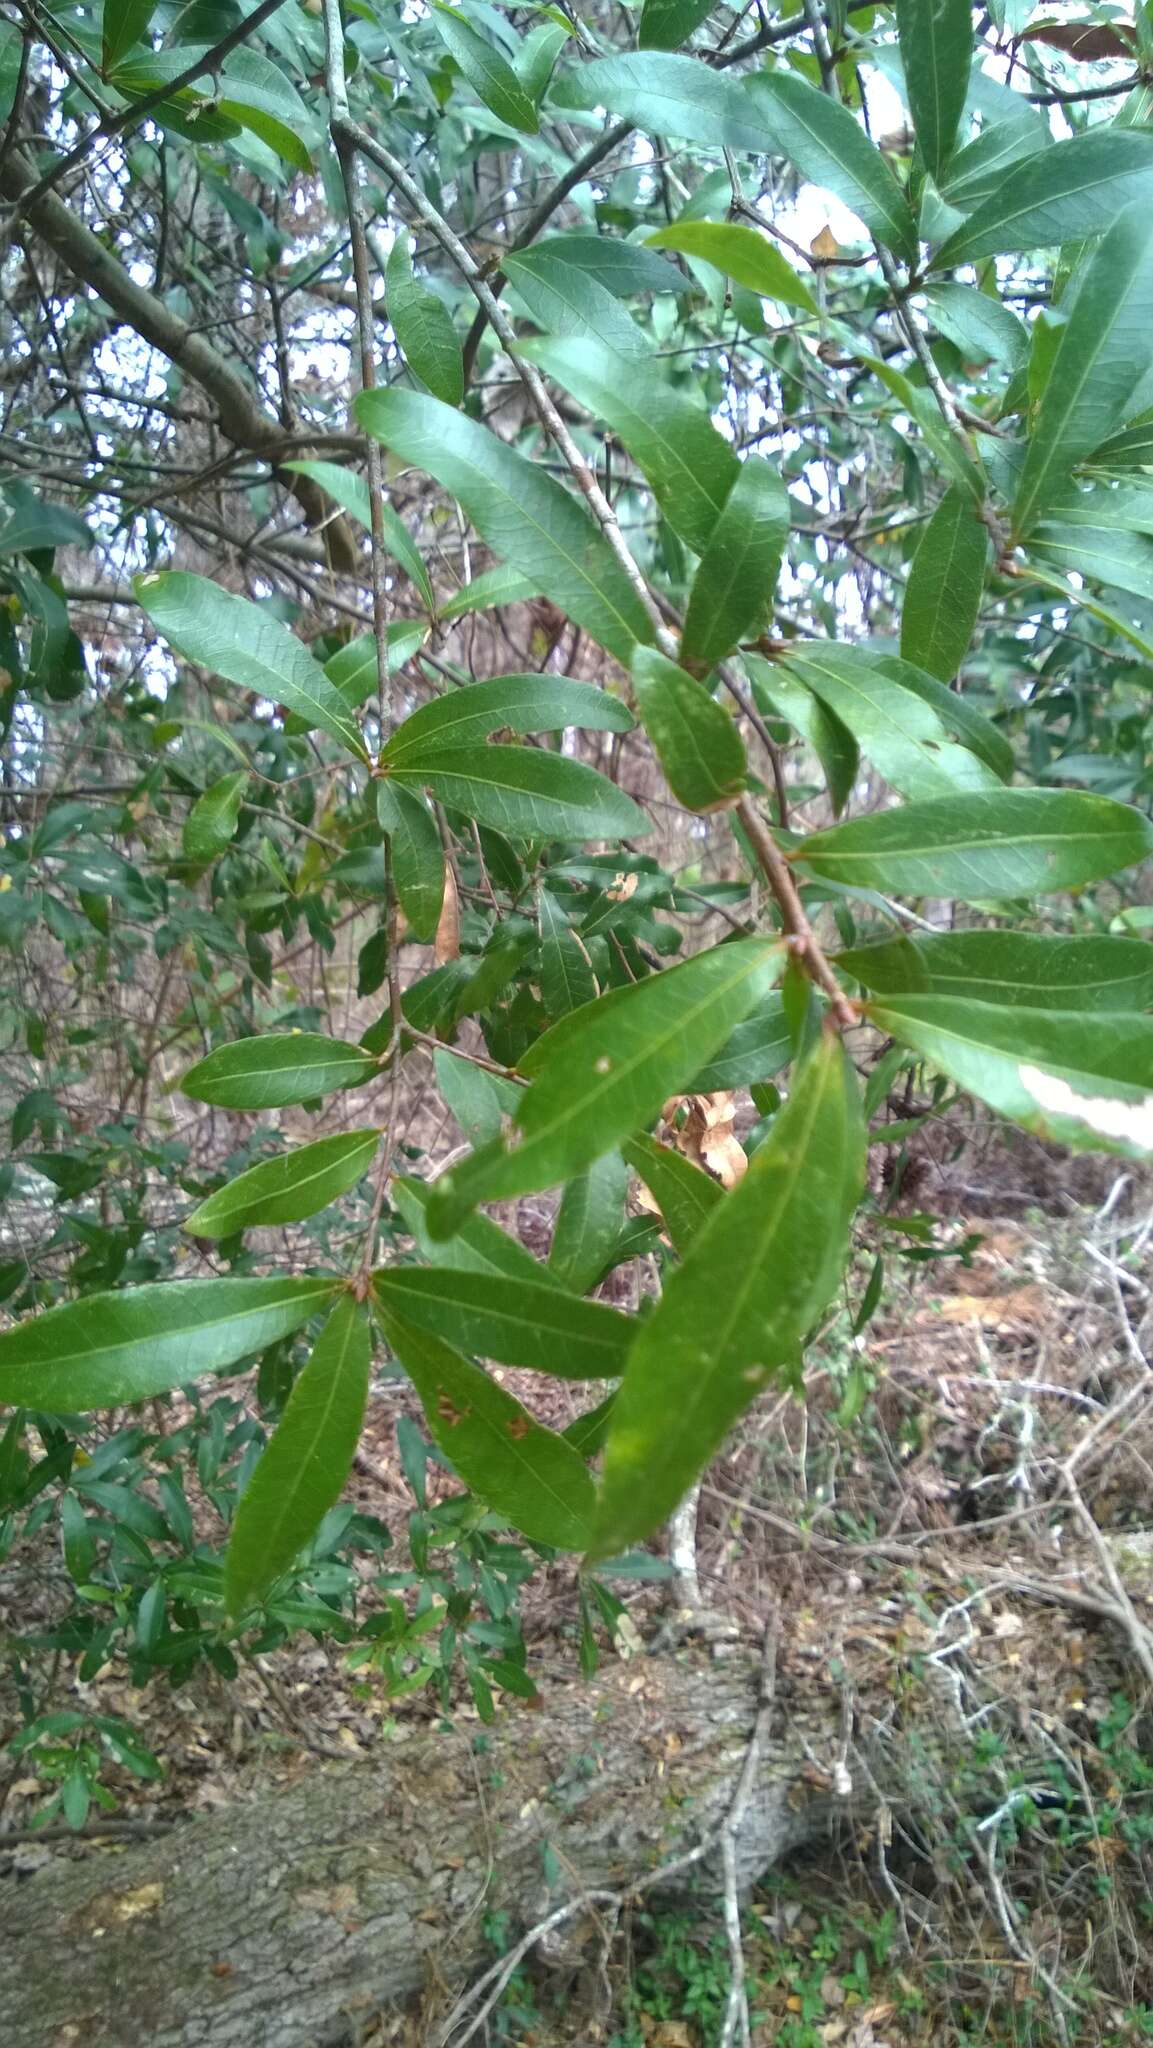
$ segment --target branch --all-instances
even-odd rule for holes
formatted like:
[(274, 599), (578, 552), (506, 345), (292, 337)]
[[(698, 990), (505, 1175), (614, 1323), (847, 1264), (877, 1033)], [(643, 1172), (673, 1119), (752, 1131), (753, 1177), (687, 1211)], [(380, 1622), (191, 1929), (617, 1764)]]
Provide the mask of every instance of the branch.
[[(49, 191), (36, 198), (37, 181), (23, 153), (14, 150), (0, 168), (0, 194), (20, 203), (28, 225), (75, 277), (106, 301), (121, 323), (131, 328), (189, 376), (214, 403), (222, 430), (234, 443), (277, 464), (277, 453), (283, 444), (283, 428), (266, 413), (246, 382), (205, 339), (150, 291), (136, 282), (121, 262), (59, 197)], [(312, 479), (277, 471), (280, 480), (298, 502), (310, 526), (323, 527), (330, 564), (338, 573), (355, 574), (361, 560), (344, 517), (332, 518), (332, 502)]]
[(779, 908), (794, 951), (812, 980), (828, 997), (832, 1011), (841, 1029), (854, 1028), (860, 1020), (854, 1006), (838, 982), (808, 919), (790, 867), (764, 823), (751, 798), (747, 794), (738, 801), (736, 812)]

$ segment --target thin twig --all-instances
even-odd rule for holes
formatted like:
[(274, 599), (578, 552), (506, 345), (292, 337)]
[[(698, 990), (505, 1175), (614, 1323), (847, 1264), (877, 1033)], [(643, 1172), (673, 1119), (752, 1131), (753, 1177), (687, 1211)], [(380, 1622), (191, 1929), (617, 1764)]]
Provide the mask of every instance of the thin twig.
[(808, 919), (789, 865), (773, 839), (751, 798), (745, 794), (736, 806), (736, 813), (777, 903), (794, 949), (806, 972), (828, 997), (833, 1015), (842, 1029), (851, 1029), (860, 1022), (855, 1007), (838, 982)]

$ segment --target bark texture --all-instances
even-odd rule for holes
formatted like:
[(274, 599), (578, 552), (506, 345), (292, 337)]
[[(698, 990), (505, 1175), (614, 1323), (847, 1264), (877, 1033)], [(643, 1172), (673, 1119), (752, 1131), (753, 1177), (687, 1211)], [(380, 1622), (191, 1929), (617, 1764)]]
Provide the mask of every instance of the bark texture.
[[(374, 1762), (318, 1771), (302, 1783), (178, 1829), (169, 1840), (57, 1860), (30, 1879), (0, 1887), (0, 2000), (5, 2048), (288, 2048), (332, 2048), (357, 2039), (365, 2019), (431, 1984), (458, 1985), (482, 1953), (484, 1914), (501, 1910), (527, 1925), (586, 1886), (624, 1887), (719, 1826), (729, 1809), (757, 1708), (757, 1674), (744, 1658), (720, 1666), (645, 1659), (596, 1682), (553, 1690), (539, 1713), (510, 1707), (490, 1731), (414, 1732)], [(737, 1851), (745, 1883), (830, 1822), (831, 1798), (801, 1777), (803, 1757), (833, 1760), (837, 1747), (836, 1719), (780, 1701)], [(544, 1880), (546, 1844), (549, 1868), (564, 1873), (549, 1892)]]

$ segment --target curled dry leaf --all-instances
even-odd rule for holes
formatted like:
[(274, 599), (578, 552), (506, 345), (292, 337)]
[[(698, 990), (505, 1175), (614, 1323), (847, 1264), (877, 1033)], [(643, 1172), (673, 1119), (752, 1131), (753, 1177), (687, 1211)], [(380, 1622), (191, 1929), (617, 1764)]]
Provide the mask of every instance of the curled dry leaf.
[(460, 954), (460, 926), (459, 901), (455, 878), (451, 866), (446, 866), (443, 901), (434, 941), (434, 953), (436, 964), (442, 966), (458, 958)]

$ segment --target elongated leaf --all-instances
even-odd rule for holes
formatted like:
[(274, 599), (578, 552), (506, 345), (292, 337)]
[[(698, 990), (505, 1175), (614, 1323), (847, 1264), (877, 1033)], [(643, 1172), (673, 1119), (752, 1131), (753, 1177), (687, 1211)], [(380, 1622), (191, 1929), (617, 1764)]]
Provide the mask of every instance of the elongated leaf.
[(226, 850), (236, 831), (249, 779), (247, 770), (226, 775), (210, 786), (195, 802), (184, 824), (182, 835), (182, 849), (187, 859), (198, 863), (210, 863)]
[(1044, 509), (1064, 490), (1074, 467), (1095, 450), (1134, 410), (1136, 392), (1148, 371), (1153, 320), (1153, 205), (1147, 203), (1127, 209), (1102, 239), (1084, 267), (1070, 319), (1062, 332), (1041, 400), (1014, 501), (1014, 530), (1026, 534)]
[(478, 611), (509, 605), (543, 594), (534, 581), (505, 564), (499, 564), (474, 578), (440, 606), (439, 617), (444, 622)]
[(770, 663), (762, 657), (746, 651), (742, 658), (753, 684), (754, 695), (762, 712), (785, 718), (808, 743), (823, 770), (834, 816), (839, 816), (851, 794), (859, 771), (860, 751), (854, 735), (819, 698), (813, 696), (781, 663)]
[(517, 51), (514, 66), (515, 74), (537, 107), (550, 79), (558, 57), (566, 46), (573, 30), (561, 19), (548, 19), (527, 33)]
[(382, 1307), (381, 1319), (388, 1340), (417, 1389), (431, 1434), (465, 1484), (530, 1540), (566, 1549), (581, 1549), (587, 1543), (594, 1497), (592, 1483), (581, 1456), (573, 1446), (538, 1422), (506, 1391), (449, 1346)]
[(817, 310), (811, 292), (770, 239), (753, 228), (737, 224), (695, 220), (680, 220), (658, 230), (647, 238), (649, 246), (669, 248), (710, 264), (760, 296), (810, 312)]
[(958, 737), (1003, 782), (1011, 779), (1015, 764), (1011, 745), (1002, 732), (958, 691), (950, 689), (937, 678), (903, 658), (866, 649), (853, 650), (868, 660), (880, 673), (889, 676), (905, 690), (921, 698), (934, 709), (944, 726)]
[(996, 786), (998, 778), (978, 755), (952, 741), (937, 711), (870, 660), (866, 650), (813, 642), (788, 657), (787, 667), (844, 723), (882, 775), (901, 793), (912, 798), (942, 796), (961, 789), (980, 790)]
[(418, 750), (423, 758), (436, 748), (456, 749), (473, 744), (504, 728), (519, 734), (559, 731), (573, 728), (627, 732), (636, 724), (626, 704), (605, 690), (560, 675), (514, 674), (464, 686), (422, 705), (398, 726), (383, 752), (383, 761), (399, 764)]
[(592, 339), (612, 349), (619, 357), (634, 359), (651, 355), (651, 344), (616, 296), (580, 265), (566, 261), (562, 245), (528, 250), (504, 258), (503, 269), (532, 319), (545, 334)]
[(580, 1301), (542, 1270), (539, 1282), (475, 1271), (395, 1267), (376, 1273), (373, 1287), (378, 1300), (408, 1323), (474, 1354), (567, 1379), (613, 1378), (619, 1375), (636, 1329), (630, 1319), (604, 1304)]
[(651, 828), (648, 818), (633, 801), (601, 775), (583, 763), (538, 749), (509, 746), (442, 748), (430, 742), (428, 751), (415, 747), (390, 769), (389, 782), (427, 788), (437, 800), (513, 838), (584, 839), (646, 834)]
[(430, 1265), (462, 1271), (504, 1276), (547, 1285), (548, 1272), (520, 1243), (481, 1211), (466, 1218), (455, 1235), (442, 1241), (431, 1238), (424, 1221), (434, 1189), (427, 1183), (405, 1177), (392, 1183), (392, 1199), (421, 1252)]
[(294, 1032), (256, 1036), (219, 1046), (185, 1074), (180, 1084), (183, 1094), (215, 1106), (252, 1112), (309, 1101), (317, 1096), (361, 1083), (378, 1071), (377, 1061), (358, 1046), (313, 1033)]
[(974, 38), (970, 0), (897, 0), (897, 21), (899, 42), (914, 129), (929, 176), (939, 184), (951, 154), (967, 96)]
[(845, 885), (879, 889), (893, 895), (955, 896), (967, 901), (1033, 895), (1080, 887), (1149, 857), (1153, 850), (1153, 827), (1139, 812), (1106, 797), (1080, 793), (1033, 790), (973, 792), (962, 798), (932, 799), (850, 822), (807, 838), (793, 856), (811, 871)]
[(211, 1195), (185, 1220), (184, 1229), (193, 1235), (210, 1239), (225, 1238), (240, 1229), (300, 1221), (319, 1212), (355, 1185), (367, 1169), (380, 1140), (380, 1130), (369, 1130), (331, 1136), (255, 1166)]
[(942, 996), (888, 996), (869, 1007), (875, 1023), (1004, 1115), (1042, 1137), (1077, 1148), (1090, 1148), (1138, 1158), (1153, 1156), (1153, 1017), (1015, 1008)]
[(901, 619), (901, 652), (903, 657), (945, 682), (957, 674), (970, 645), (981, 604), (989, 549), (987, 529), (980, 522), (968, 492), (954, 485), (940, 501), (922, 536), (910, 570)]
[(747, 784), (747, 757), (739, 732), (725, 707), (689, 674), (654, 649), (636, 649), (632, 670), (637, 707), (673, 795), (688, 809), (702, 814), (731, 806)]
[(434, 0), (432, 19), (452, 57), (481, 100), (503, 123), (524, 133), (535, 135), (540, 128), (535, 105), (512, 68), (487, 39), (480, 35), (460, 11)]
[(92, 548), (94, 536), (88, 525), (71, 508), (46, 502), (25, 485), (13, 479), (5, 482), (2, 490), (7, 510), (0, 524), (0, 554), (33, 554), (62, 547)]
[(784, 1068), (792, 1057), (792, 1039), (784, 1000), (774, 992), (762, 998), (753, 1014), (736, 1027), (725, 1042), (694, 1077), (686, 1093), (704, 1094), (750, 1086), (770, 1079)]
[(83, 1412), (143, 1400), (249, 1357), (290, 1334), (330, 1300), (337, 1283), (331, 1279), (280, 1277), (264, 1279), (205, 1279), (153, 1284), (120, 1293), (99, 1293), (33, 1317), (0, 1334), (0, 1404), (26, 1406), (49, 1413)]
[(347, 1479), (363, 1424), (369, 1386), (371, 1343), (368, 1319), (363, 1308), (347, 1293), (333, 1310), (291, 1392), (280, 1421), (250, 1477), (239, 1502), (226, 1557), (226, 1603), (229, 1614), (238, 1616), (257, 1603), (314, 1535), (325, 1513), (337, 1502)]
[(137, 576), (133, 584), (141, 608), (178, 653), (232, 683), (287, 708), (336, 739), (355, 756), (365, 757), (360, 733), (339, 692), (294, 633), (265, 611), (198, 575), (183, 571)]
[(647, 1188), (658, 1206), (669, 1238), (682, 1259), (697, 1233), (723, 1199), (724, 1191), (721, 1185), (677, 1151), (646, 1134), (630, 1139), (623, 1149), (623, 1156)]
[(578, 231), (539, 241), (535, 246), (541, 253), (563, 254), (565, 262), (576, 265), (606, 287), (616, 298), (628, 298), (639, 293), (682, 293), (692, 288), (675, 265), (640, 245), (603, 234)]
[(674, 50), (686, 41), (715, 8), (718, 0), (644, 0), (637, 40), (641, 49)]
[[(364, 634), (345, 644), (325, 664), (325, 674), (336, 687), (346, 707), (353, 712), (369, 698), (376, 698), (379, 685), (379, 671), (376, 640), (373, 634)], [(394, 676), (421, 649), (428, 632), (427, 621), (400, 618), (389, 621), (386, 633), (390, 671)], [(286, 730), (298, 730), (296, 722), (290, 718), (286, 723)], [(307, 721), (301, 721), (299, 729), (307, 729)]]
[(425, 470), (455, 496), (476, 528), (490, 546), (627, 665), (635, 642), (650, 643), (654, 633), (645, 608), (596, 525), (561, 485), (475, 422), (422, 394), (392, 389), (361, 393), (353, 406), (360, 424), (405, 461)]
[(770, 603), (788, 530), (788, 494), (778, 472), (763, 458), (751, 454), (745, 459), (698, 566), (690, 591), (681, 644), (684, 659), (706, 664), (726, 655), (746, 633), (759, 626)]
[(717, 430), (702, 407), (652, 376), (639, 381), (612, 351), (591, 340), (547, 338), (519, 344), (519, 352), (540, 364), (546, 373), (607, 424), (645, 475), (668, 523), (697, 554), (704, 552), (741, 467), (732, 445)]
[(881, 243), (910, 258), (917, 248), (916, 224), (907, 200), (890, 167), (849, 110), (792, 71), (780, 67), (772, 72), (755, 74), (747, 83), (747, 91), (765, 126), (762, 146), (790, 159), (809, 181), (831, 192), (849, 207)]
[(595, 999), (598, 992), (587, 949), (571, 929), (557, 900), (545, 889), (537, 897), (541, 938), (540, 984), (542, 1001), (549, 1019), (553, 1022)]
[(919, 933), (842, 952), (836, 959), (837, 967), (882, 995), (952, 996), (986, 1003), (1072, 1011), (1140, 1011), (1153, 1004), (1153, 948), (1141, 941), (1115, 937), (1067, 937), (1006, 930), (983, 930), (932, 935)]
[(624, 1203), (629, 1183), (629, 1171), (621, 1154), (611, 1151), (566, 1185), (558, 1210), (549, 1257), (549, 1271), (558, 1284), (582, 1295), (598, 1282), (622, 1227)]
[(447, 1234), (463, 1211), (482, 1200), (494, 1200), (546, 1186), (582, 1170), (652, 1119), (669, 1096), (681, 1089), (771, 986), (784, 961), (780, 943), (757, 939), (721, 946), (639, 983), (618, 989), (564, 1018), (534, 1044), (520, 1065), (534, 1080), (520, 1102), (512, 1132), (438, 1182), (429, 1227)]
[[(372, 526), (371, 503), (367, 483), (358, 475), (334, 462), (310, 461), (288, 461), (281, 465), (284, 469), (310, 477), (316, 482), (370, 533)], [(381, 508), (385, 546), (413, 584), (430, 612), (435, 609), (435, 597), (426, 567), (408, 530), (390, 505), (386, 501)]]
[(416, 280), (406, 234), (399, 234), (393, 244), (386, 267), (386, 283), (389, 320), (408, 367), (435, 397), (451, 407), (459, 406), (464, 396), (464, 373), (461, 347), (449, 311), (435, 293)]
[(650, 135), (671, 136), (717, 148), (763, 152), (765, 147), (764, 125), (741, 82), (690, 57), (656, 52), (612, 56), (565, 70), (554, 83), (550, 97), (554, 106), (607, 110)]
[(476, 1146), (499, 1134), (506, 1116), (513, 1112), (523, 1089), (516, 1082), (478, 1067), (445, 1047), (437, 1050), (433, 1057), (438, 1089), (470, 1144)]
[(1012, 371), (1024, 364), (1029, 354), (1029, 332), (1022, 320), (998, 299), (975, 287), (950, 281), (931, 283), (925, 294), (932, 317), (939, 330), (959, 348), (967, 361), (993, 361)]
[(838, 1039), (824, 1035), (799, 1072), (792, 1093), (743, 1177), (698, 1230), (681, 1264), (668, 1275), (659, 1307), (641, 1328), (614, 1405), (592, 1543), (593, 1555), (609, 1556), (648, 1532), (667, 1516), (717, 1450), (733, 1422), (775, 1375), (796, 1379), (803, 1343), (836, 1287), (848, 1253), (849, 1225), (864, 1182), (865, 1132), (855, 1074)]
[(102, 70), (106, 74), (115, 68), (123, 57), (144, 38), (155, 10), (156, 0), (104, 0), (102, 16)]
[(445, 857), (437, 824), (421, 794), (399, 783), (381, 777), (376, 784), (378, 822), (390, 838), (392, 881), (413, 938), (426, 943), (432, 940), (438, 927), (445, 891)]
[(1008, 168), (997, 188), (942, 245), (934, 257), (935, 268), (949, 268), (993, 255), (1062, 244), (1103, 232), (1112, 225), (1119, 211), (1134, 202), (1147, 206), (1153, 198), (1153, 135), (1143, 130), (1099, 127), (1032, 154)]
[(1054, 566), (1066, 575), (1074, 574), (1146, 601), (1153, 587), (1153, 538), (1119, 525), (1107, 500), (1113, 493), (1083, 492), (1084, 505), (1063, 504), (1059, 516), (1042, 519), (1028, 539), (1029, 557)]

